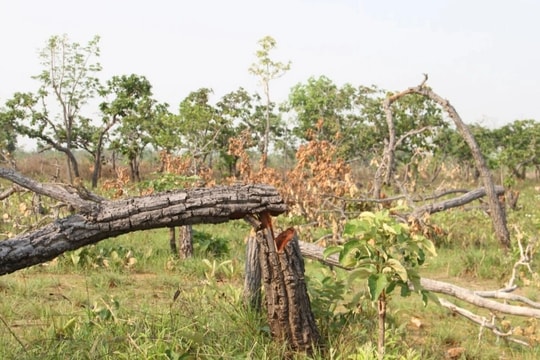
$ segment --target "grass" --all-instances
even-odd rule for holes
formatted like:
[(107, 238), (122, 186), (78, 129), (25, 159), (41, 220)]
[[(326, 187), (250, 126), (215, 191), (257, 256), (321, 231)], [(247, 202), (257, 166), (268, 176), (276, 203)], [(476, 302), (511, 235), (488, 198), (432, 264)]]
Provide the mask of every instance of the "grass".
[[(242, 299), (245, 238), (249, 233), (249, 226), (239, 221), (226, 224), (195, 226), (195, 257), (181, 261), (170, 254), (167, 229), (135, 233), (103, 241), (96, 245), (65, 254), (51, 262), (0, 277), (0, 359), (203, 359), (275, 359), (282, 358), (305, 359), (303, 354), (290, 354), (284, 346), (271, 340), (265, 316), (245, 308)], [(443, 359), (448, 349), (463, 348), (461, 359), (535, 359), (540, 357), (540, 347), (525, 348), (499, 340), (492, 334), (432, 303), (424, 308), (418, 295), (404, 298), (394, 295), (389, 306), (387, 359)], [(507, 281), (517, 254), (503, 254), (493, 236), (489, 219), (481, 211), (457, 209), (432, 216), (431, 222), (440, 226), (447, 234), (438, 242), (438, 257), (429, 260), (422, 270), (424, 276), (444, 280), (473, 289), (496, 289)], [(343, 272), (323, 266), (316, 262), (306, 261), (306, 273), (312, 305), (324, 341), (321, 350), (312, 357), (319, 359), (373, 359), (376, 343), (376, 310), (367, 295), (352, 301), (349, 287), (363, 284), (346, 284)], [(519, 209), (508, 214), (513, 240), (521, 233), (525, 241), (537, 237), (540, 230), (540, 193), (534, 189), (535, 184), (524, 184)], [(540, 298), (540, 286), (533, 276), (524, 272), (519, 279), (522, 293), (534, 299)], [(524, 328), (531, 325), (531, 319), (507, 318)], [(9, 210), (12, 218), (19, 216), (22, 209)]]

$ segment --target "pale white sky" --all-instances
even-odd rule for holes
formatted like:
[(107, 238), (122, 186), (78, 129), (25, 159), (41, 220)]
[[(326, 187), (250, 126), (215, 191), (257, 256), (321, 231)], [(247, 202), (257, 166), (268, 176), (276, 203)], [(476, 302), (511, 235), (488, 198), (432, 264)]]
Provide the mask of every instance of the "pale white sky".
[(273, 101), (285, 100), (292, 86), (313, 76), (325, 75), (338, 84), (375, 85), (388, 90), (400, 90), (420, 83), (423, 73), (429, 73), (429, 85), (442, 96), (450, 100), (467, 123), (480, 122), (486, 126), (495, 126), (518, 119), (529, 118), (540, 120), (539, 92), (540, 76), (540, 1), (532, 0), (380, 0), (208, 0), (186, 1), (97, 0), (89, 1), (63, 0), (18, 0), (0, 2), (0, 36), (2, 47), (0, 65), (0, 106), (16, 91), (35, 90), (37, 85), (30, 77), (41, 72), (37, 53), (51, 35), (67, 34), (71, 40), (84, 44), (96, 34), (101, 36), (103, 78), (132, 73), (146, 76), (152, 82), (155, 98), (170, 103), (172, 112), (189, 92), (205, 87), (214, 88), (215, 99), (242, 86), (251, 91), (259, 90), (256, 79), (246, 70), (255, 59), (257, 40), (268, 34), (276, 39), (279, 47), (272, 55), (275, 60), (292, 61), (292, 68), (286, 75), (271, 84)]

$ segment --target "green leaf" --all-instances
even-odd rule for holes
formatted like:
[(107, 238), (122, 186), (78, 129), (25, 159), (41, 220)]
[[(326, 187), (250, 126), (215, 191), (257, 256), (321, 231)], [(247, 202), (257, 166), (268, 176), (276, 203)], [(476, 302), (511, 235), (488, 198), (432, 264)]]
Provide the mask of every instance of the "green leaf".
[(355, 239), (349, 241), (343, 245), (343, 248), (340, 254), (340, 258), (339, 260), (341, 264), (347, 267), (351, 267), (356, 265), (358, 259), (358, 255), (363, 247), (363, 241), (357, 240), (359, 239)]
[(387, 287), (386, 288), (386, 294), (390, 294), (395, 288), (395, 287), (397, 284), (397, 282), (395, 281), (391, 281)]
[(387, 233), (391, 233), (392, 234), (397, 235), (398, 233), (394, 228), (386, 223), (383, 223), (383, 228)]
[(326, 248), (325, 248), (323, 252), (323, 256), (325, 260), (326, 259), (330, 256), (334, 254), (339, 253), (342, 251), (342, 246), (330, 246)]
[(425, 290), (422, 290), (421, 293), (422, 299), (424, 306), (427, 306), (428, 302), (428, 299), (432, 301), (434, 303), (438, 305), (440, 304), (439, 298), (433, 293), (429, 291)]
[(371, 299), (374, 301), (378, 299), (381, 294), (385, 289), (388, 286), (389, 282), (385, 274), (372, 274), (368, 279), (368, 285), (370, 293)]
[(354, 270), (350, 272), (349, 277), (349, 282), (351, 282), (357, 279), (365, 279), (367, 278), (374, 273), (375, 269), (376, 270), (374, 266), (368, 266), (360, 268)]
[(414, 291), (420, 291), (424, 288), (421, 285), (420, 281), (420, 277), (415, 270), (411, 269), (408, 270), (409, 281), (413, 286), (414, 287)]
[(358, 260), (355, 253), (354, 252), (350, 252), (349, 254), (343, 255), (343, 253), (339, 254), (343, 256), (340, 256), (340, 262), (343, 266), (347, 268), (356, 267), (358, 262)]
[(422, 241), (421, 242), (423, 249), (424, 249), (433, 256), (437, 256), (437, 252), (434, 243), (430, 240), (424, 237), (422, 237)]
[(347, 221), (347, 222), (344, 227), (344, 234), (346, 235), (353, 236), (357, 234), (365, 231), (367, 227), (365, 222), (358, 219), (352, 219), (354, 220)]
[(401, 290), (400, 294), (402, 297), (406, 297), (410, 295), (411, 291), (411, 290), (407, 283), (400, 283)]
[(392, 268), (395, 272), (401, 279), (401, 280), (405, 282), (408, 281), (408, 274), (406, 269), (398, 260), (394, 259), (389, 259), (386, 263), (388, 266)]

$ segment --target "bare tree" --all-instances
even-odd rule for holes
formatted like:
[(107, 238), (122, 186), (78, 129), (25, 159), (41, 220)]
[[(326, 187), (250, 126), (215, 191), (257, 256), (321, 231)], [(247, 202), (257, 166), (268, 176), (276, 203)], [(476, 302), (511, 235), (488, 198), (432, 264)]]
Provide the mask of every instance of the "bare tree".
[(409, 88), (403, 91), (388, 97), (384, 102), (384, 107), (389, 130), (389, 138), (386, 144), (382, 162), (377, 170), (374, 183), (374, 197), (380, 197), (380, 191), (384, 180), (390, 182), (393, 167), (396, 147), (399, 145), (395, 135), (393, 117), (390, 105), (394, 102), (405, 96), (412, 94), (418, 94), (426, 97), (432, 100), (442, 107), (453, 121), (458, 131), (470, 149), (474, 159), (477, 168), (480, 174), (488, 199), (490, 214), (496, 235), (505, 250), (511, 248), (510, 237), (506, 221), (506, 215), (498, 197), (491, 173), (482, 154), (479, 146), (471, 132), (449, 101), (443, 98), (434, 92), (425, 84), (427, 80), (427, 74), (423, 82), (418, 86)]

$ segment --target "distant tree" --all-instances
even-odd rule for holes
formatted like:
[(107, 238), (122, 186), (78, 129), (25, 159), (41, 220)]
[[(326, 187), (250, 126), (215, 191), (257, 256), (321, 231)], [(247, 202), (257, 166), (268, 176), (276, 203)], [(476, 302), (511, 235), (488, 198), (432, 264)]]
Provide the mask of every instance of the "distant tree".
[(264, 121), (265, 126), (263, 135), (262, 156), (262, 165), (266, 167), (268, 156), (272, 118), (271, 112), (272, 108), (272, 104), (270, 96), (270, 81), (281, 77), (289, 70), (291, 65), (290, 61), (285, 63), (275, 61), (270, 58), (270, 51), (276, 47), (276, 40), (270, 36), (266, 36), (261, 39), (258, 42), (260, 49), (256, 51), (257, 62), (253, 63), (249, 68), (249, 72), (259, 78), (262, 86), (266, 102)]
[[(338, 147), (340, 155), (348, 160), (355, 159), (366, 160), (382, 152), (383, 146), (389, 135), (389, 130), (382, 104), (388, 93), (374, 86), (360, 86), (356, 88), (347, 83), (340, 87), (327, 77), (322, 76), (318, 78), (311, 78), (304, 84), (298, 84), (291, 89), (287, 106), (296, 113), (297, 125), (294, 130), (299, 139), (308, 139), (314, 136), (321, 140), (329, 141)], [(393, 130), (397, 139), (399, 162), (407, 164), (418, 149), (431, 150), (433, 136), (438, 129), (446, 126), (439, 108), (430, 100), (418, 95), (413, 95), (392, 104), (393, 116)]]
[(177, 123), (181, 134), (183, 151), (192, 157), (194, 167), (193, 172), (197, 174), (201, 165), (206, 165), (212, 168), (214, 157), (214, 153), (219, 150), (219, 140), (222, 133), (226, 132), (230, 125), (219, 114), (217, 108), (210, 103), (210, 96), (212, 93), (212, 89), (206, 88), (202, 88), (192, 92), (180, 103)]
[(357, 91), (350, 83), (339, 87), (331, 80), (324, 75), (318, 78), (310, 77), (305, 84), (297, 84), (290, 90), (287, 107), (294, 111), (297, 120), (293, 132), (299, 139), (308, 140), (315, 138), (320, 141), (328, 141), (336, 146), (339, 150), (339, 154), (349, 159), (358, 147), (357, 140), (358, 131), (364, 120), (355, 105)]
[(159, 117), (156, 118), (154, 124), (151, 129), (151, 144), (157, 151), (164, 151), (168, 154), (172, 154), (180, 150), (182, 145), (181, 133), (178, 116), (167, 110), (159, 113)]
[[(433, 152), (436, 157), (442, 160), (448, 160), (447, 163), (453, 162), (458, 165), (464, 178), (467, 179), (472, 178), (476, 179), (480, 176), (470, 149), (463, 139), (460, 133), (453, 127), (447, 127), (438, 132), (433, 141)], [(486, 159), (487, 166), (492, 169), (497, 167), (498, 160), (496, 159), (497, 145), (499, 141), (495, 131), (479, 124), (472, 124), (468, 126), (471, 133), (475, 138), (482, 153)]]
[[(240, 88), (226, 94), (217, 102), (216, 106), (219, 113), (225, 123), (230, 125), (226, 130), (221, 132), (220, 140), (222, 156), (228, 168), (230, 174), (234, 174), (235, 165), (238, 159), (236, 156), (228, 154), (228, 149), (229, 139), (233, 137), (237, 137), (246, 130), (250, 133), (250, 143), (258, 145), (257, 149), (261, 154), (264, 150), (264, 142), (262, 138), (264, 135), (265, 124), (259, 120), (265, 118), (266, 107), (261, 101), (260, 95), (256, 93), (250, 95), (244, 88)], [(271, 126), (271, 131), (277, 133), (275, 126)], [(271, 121), (272, 125), (276, 125), (276, 121)]]
[(15, 128), (17, 132), (39, 141), (41, 145), (48, 146), (66, 155), (69, 181), (73, 182), (73, 177), (80, 177), (78, 163), (74, 153), (79, 139), (92, 137), (91, 133), (94, 129), (91, 125), (90, 119), (82, 115), (81, 110), (96, 94), (101, 87), (95, 74), (101, 70), (101, 65), (93, 59), (99, 57), (99, 39), (97, 35), (84, 46), (70, 40), (65, 36), (52, 36), (39, 54), (44, 70), (34, 78), (41, 82), (37, 93), (17, 93), (6, 104)]
[(0, 109), (0, 127), (3, 131), (0, 131), (0, 154), (5, 152), (11, 153), (16, 150), (17, 140), (17, 135), (13, 127), (11, 119), (8, 112), (4, 109)]
[(517, 120), (494, 131), (499, 140), (498, 144), (498, 159), (501, 165), (507, 167), (513, 176), (519, 179), (525, 179), (528, 166), (529, 167), (540, 164), (540, 122), (530, 119), (526, 120)]
[(111, 148), (116, 151), (118, 151), (127, 158), (130, 168), (130, 176), (132, 181), (140, 181), (140, 160), (146, 147), (152, 142), (152, 132), (156, 125), (157, 119), (161, 118), (163, 114), (167, 112), (167, 104), (160, 104), (152, 98), (152, 87), (149, 81), (143, 76), (133, 74), (128, 76), (114, 77), (109, 83), (109, 88), (115, 96), (111, 102), (101, 104), (101, 108), (106, 118), (109, 117), (120, 120), (118, 125), (114, 130), (112, 135)]

